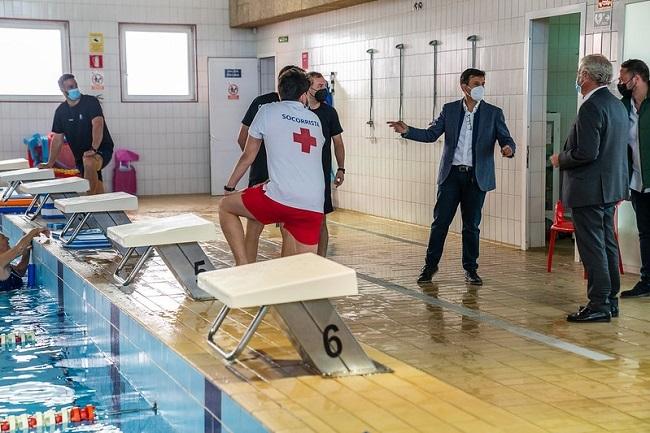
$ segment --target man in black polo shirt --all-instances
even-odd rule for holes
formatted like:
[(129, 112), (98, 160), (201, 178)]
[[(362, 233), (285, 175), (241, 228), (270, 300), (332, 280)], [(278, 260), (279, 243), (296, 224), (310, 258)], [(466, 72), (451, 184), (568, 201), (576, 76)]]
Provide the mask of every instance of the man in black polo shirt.
[[(324, 214), (318, 247), (318, 255), (326, 257), (329, 237), (326, 221), (326, 215), (334, 211), (332, 200), (332, 193), (331, 189), (332, 181), (337, 188), (343, 183), (345, 174), (345, 153), (343, 141), (341, 135), (343, 131), (339, 119), (338, 114), (334, 107), (325, 103), (327, 96), (327, 82), (320, 72), (311, 72), (307, 74), (310, 81), (310, 88), (308, 92), (309, 109), (317, 115), (321, 122), (322, 131), (325, 139), (322, 155), (323, 170), (325, 179), (325, 189)], [(337, 161), (337, 170), (333, 180), (332, 178), (332, 142), (334, 146), (334, 154)]]
[[(248, 136), (248, 131), (258, 111), (260, 106), (268, 103), (279, 102), (280, 98), (277, 92), (271, 92), (257, 97), (253, 100), (244, 116), (237, 141), (243, 152)], [(255, 159), (250, 168), (249, 179), (249, 187), (268, 181), (269, 177), (267, 165), (266, 149), (263, 140), (260, 149)], [(245, 241), (248, 263), (256, 262), (260, 234), (263, 230), (264, 226), (255, 220), (247, 220)], [(278, 74), (278, 78), (285, 72), (291, 69), (295, 69), (304, 72), (303, 68), (293, 65), (287, 65), (282, 68)]]
[(77, 167), (83, 177), (89, 181), (90, 185), (89, 195), (104, 193), (101, 170), (111, 161), (113, 150), (113, 142), (105, 122), (102, 109), (96, 97), (80, 93), (76, 80), (72, 74), (63, 74), (58, 82), (60, 88), (66, 99), (55, 111), (52, 129), (54, 135), (47, 164), (40, 164), (40, 168), (52, 168), (59, 155), (65, 136), (73, 153)]

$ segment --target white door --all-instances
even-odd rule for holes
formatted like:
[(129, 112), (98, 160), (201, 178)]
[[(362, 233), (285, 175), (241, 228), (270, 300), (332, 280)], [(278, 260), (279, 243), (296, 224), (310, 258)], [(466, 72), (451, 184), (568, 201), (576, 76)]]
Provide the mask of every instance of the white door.
[[(208, 83), (210, 139), (211, 192), (213, 196), (223, 194), (223, 187), (226, 183), (241, 153), (237, 138), (242, 119), (251, 102), (259, 93), (259, 81), (258, 60), (254, 58), (208, 58), (208, 64), (209, 82)], [(237, 187), (241, 188), (247, 185), (247, 175), (240, 182)]]

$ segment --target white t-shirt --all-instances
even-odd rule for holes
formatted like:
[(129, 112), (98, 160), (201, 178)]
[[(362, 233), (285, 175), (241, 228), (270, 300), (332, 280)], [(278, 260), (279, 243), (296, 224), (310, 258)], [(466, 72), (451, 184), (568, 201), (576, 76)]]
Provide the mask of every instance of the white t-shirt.
[(322, 154), (324, 139), (319, 118), (297, 101), (281, 101), (261, 106), (248, 131), (251, 137), (264, 140), (267, 154), (267, 163), (269, 174), (269, 182), (266, 186), (266, 193), (269, 198), (284, 205), (300, 209), (323, 213), (325, 187), (322, 163)]

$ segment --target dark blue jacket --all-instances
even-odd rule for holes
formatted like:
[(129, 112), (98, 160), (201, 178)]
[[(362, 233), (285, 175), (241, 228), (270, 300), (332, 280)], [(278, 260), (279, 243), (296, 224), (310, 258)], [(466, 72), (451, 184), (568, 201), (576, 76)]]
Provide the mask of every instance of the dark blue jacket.
[[(483, 191), (495, 190), (496, 186), (494, 160), (494, 145), (498, 141), (500, 147), (511, 146), (514, 155), (516, 145), (510, 134), (505, 122), (503, 110), (482, 100), (474, 117), (472, 144), (472, 155), (475, 177), (479, 188)], [(457, 146), (460, 132), (465, 115), (462, 99), (444, 105), (441, 114), (428, 129), (419, 129), (410, 127), (403, 137), (412, 140), (422, 142), (435, 142), (444, 132), (445, 136), (443, 153), (437, 183), (441, 184), (449, 175)]]

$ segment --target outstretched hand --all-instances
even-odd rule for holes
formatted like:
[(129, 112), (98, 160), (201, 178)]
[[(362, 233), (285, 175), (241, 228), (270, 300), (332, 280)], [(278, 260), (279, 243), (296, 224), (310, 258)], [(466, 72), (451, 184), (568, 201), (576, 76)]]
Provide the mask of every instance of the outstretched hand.
[(407, 125), (402, 121), (389, 121), (386, 123), (390, 126), (389, 127), (393, 128), (395, 132), (401, 134), (405, 133), (408, 129), (408, 125)]

